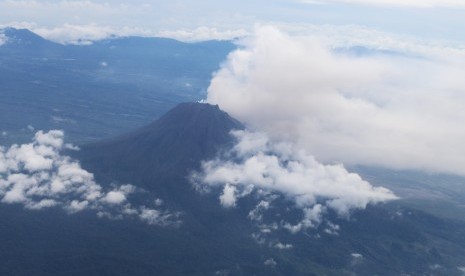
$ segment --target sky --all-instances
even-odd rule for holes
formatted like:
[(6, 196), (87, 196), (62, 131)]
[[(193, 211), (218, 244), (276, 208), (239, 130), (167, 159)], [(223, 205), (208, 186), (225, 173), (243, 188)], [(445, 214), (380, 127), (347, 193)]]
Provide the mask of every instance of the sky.
[(301, 32), (311, 30), (313, 26), (339, 27), (356, 26), (399, 35), (413, 36), (422, 39), (430, 39), (454, 42), (463, 42), (462, 29), (465, 22), (465, 6), (463, 1), (415, 0), (398, 1), (376, 0), (265, 0), (246, 1), (204, 0), (192, 2), (184, 0), (162, 1), (74, 0), (46, 1), (28, 0), (1, 0), (0, 5), (0, 25), (5, 26), (9, 25), (28, 27), (43, 35), (60, 42), (67, 42), (75, 40), (79, 37), (92, 38), (101, 38), (112, 33), (123, 35), (134, 34), (151, 36), (156, 35), (169, 36), (185, 40), (224, 39), (240, 36), (252, 32), (255, 25), (272, 25), (287, 29)]

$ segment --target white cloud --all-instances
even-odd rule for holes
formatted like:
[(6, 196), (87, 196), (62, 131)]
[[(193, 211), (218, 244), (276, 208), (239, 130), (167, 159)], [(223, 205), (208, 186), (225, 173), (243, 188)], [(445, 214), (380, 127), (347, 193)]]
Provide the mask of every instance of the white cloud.
[(440, 7), (461, 8), (465, 7), (465, 3), (460, 0), (301, 0), (297, 2), (303, 3), (314, 4), (353, 4), (364, 5), (387, 6), (408, 7), (425, 8), (435, 8)]
[(46, 146), (52, 146), (53, 148), (60, 149), (63, 145), (63, 132), (58, 130), (53, 130), (46, 133), (42, 131), (38, 131), (35, 135), (35, 140), (38, 144)]
[[(148, 37), (157, 35), (155, 33), (149, 30), (139, 28), (123, 27), (115, 28), (117, 27), (102, 26), (95, 24), (80, 25), (64, 24), (64, 25), (52, 28), (38, 27), (32, 27), (31, 30), (46, 39), (62, 44), (71, 44), (86, 45), (91, 44), (95, 41), (116, 37), (137, 36)], [(105, 64), (103, 61), (101, 65)]]
[[(347, 216), (352, 209), (364, 209), (369, 203), (377, 203), (395, 199), (397, 197), (387, 189), (380, 187), (374, 187), (354, 173), (350, 173), (341, 165), (324, 165), (318, 162), (310, 155), (306, 154), (304, 150), (295, 150), (291, 145), (283, 143), (275, 143), (268, 140), (265, 134), (253, 133), (246, 131), (234, 131), (232, 133), (238, 141), (231, 153), (226, 157), (208, 161), (202, 163), (202, 171), (192, 175), (192, 180), (196, 185), (219, 186), (224, 188), (220, 198), (222, 205), (230, 207), (235, 206), (237, 199), (251, 194), (251, 189), (263, 191), (265, 196), (269, 193), (280, 193), (293, 202), (303, 213), (302, 220), (295, 225), (284, 221), (280, 224), (293, 233), (310, 228), (314, 228), (320, 225), (327, 208), (330, 208), (342, 216)], [(271, 207), (269, 201), (263, 200), (248, 214), (251, 220), (261, 223), (262, 219), (262, 213)], [(271, 228), (266, 225), (260, 225), (264, 228)]]
[[(303, 214), (304, 212), (303, 218), (299, 223), (295, 224), (286, 223), (284, 226), (287, 229), (292, 233), (297, 233), (303, 230), (310, 228), (314, 228), (321, 224), (322, 220), (323, 213), (326, 209), (320, 204), (315, 204), (315, 205), (309, 208), (304, 208), (303, 210)], [(344, 214), (348, 213), (349, 208), (345, 207), (343, 210)], [(393, 197), (391, 198), (387, 198), (386, 200), (390, 199), (394, 198)]]
[(72, 212), (72, 213), (77, 212), (83, 211), (84, 210), (88, 207), (89, 203), (87, 200), (80, 201), (78, 200), (72, 200), (69, 205), (68, 208), (68, 210)]
[(126, 197), (124, 193), (120, 191), (112, 191), (108, 192), (104, 199), (107, 203), (112, 204), (120, 204), (126, 200)]
[(340, 226), (336, 224), (334, 224), (328, 221), (326, 229), (324, 229), (324, 231), (326, 234), (335, 236), (339, 235)]
[(259, 202), (253, 210), (249, 212), (248, 216), (252, 221), (261, 222), (262, 222), (263, 218), (263, 212), (269, 209), (270, 207), (270, 202), (263, 200)]
[(273, 247), (279, 249), (284, 250), (288, 250), (293, 248), (293, 245), (291, 244), (284, 244), (280, 242), (279, 242), (275, 244), (274, 243)]
[[(149, 224), (166, 225), (178, 225), (178, 213), (173, 213), (159, 209), (163, 203), (159, 199), (155, 200), (153, 208), (142, 206), (133, 206), (128, 200), (129, 195), (136, 192), (136, 188), (129, 184), (118, 186), (107, 192), (103, 187), (96, 183), (92, 174), (82, 168), (79, 163), (67, 156), (62, 155), (60, 151), (64, 146), (64, 132), (57, 130), (53, 130), (48, 132), (38, 131), (35, 135), (32, 143), (20, 145), (13, 145), (9, 148), (0, 147), (0, 202), (8, 204), (22, 204), (25, 208), (37, 210), (54, 207), (60, 207), (72, 214), (87, 209), (97, 211), (99, 216), (116, 219), (129, 218), (137, 218)], [(71, 144), (71, 148), (76, 149)]]
[(55, 206), (59, 203), (58, 202), (52, 199), (43, 199), (37, 202), (29, 202), (27, 207), (28, 209), (37, 210), (48, 208)]
[(272, 258), (265, 260), (264, 264), (265, 266), (269, 266), (274, 268), (277, 264), (275, 260)]
[[(385, 55), (354, 55), (334, 52), (332, 48), (318, 38), (306, 36), (289, 36), (271, 27), (259, 27), (254, 36), (245, 40), (242, 48), (231, 54), (221, 70), (214, 77), (208, 90), (207, 102), (218, 105), (232, 115), (244, 121), (252, 128), (265, 132), (272, 141), (286, 141), (294, 147), (304, 149), (325, 163), (343, 162), (343, 164), (381, 166), (396, 169), (414, 169), (465, 175), (465, 148), (461, 145), (465, 138), (465, 131), (462, 126), (465, 116), (463, 112), (465, 105), (465, 81), (462, 76), (465, 59), (464, 51), (436, 48), (431, 56), (411, 57), (399, 54)], [(345, 204), (335, 201), (332, 205)]]
[(362, 254), (358, 253), (351, 253), (351, 260), (350, 264), (351, 266), (355, 266), (361, 264), (364, 260), (364, 256)]
[(138, 214), (139, 218), (143, 221), (151, 225), (171, 225), (176, 226), (180, 224), (180, 221), (176, 218), (181, 214), (177, 213), (160, 212), (159, 210), (147, 208), (143, 206), (140, 210)]
[(219, 198), (221, 203), (224, 207), (234, 207), (236, 204), (236, 188), (233, 186), (228, 184), (224, 186), (223, 192)]

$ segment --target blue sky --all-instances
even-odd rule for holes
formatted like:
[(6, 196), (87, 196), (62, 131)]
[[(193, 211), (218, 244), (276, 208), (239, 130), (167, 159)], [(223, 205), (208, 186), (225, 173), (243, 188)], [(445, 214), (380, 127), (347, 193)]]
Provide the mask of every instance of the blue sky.
[[(221, 38), (249, 32), (258, 24), (284, 25), (294, 27), (303, 27), (309, 24), (316, 25), (344, 26), (349, 25), (363, 26), (384, 32), (438, 40), (463, 41), (462, 34), (465, 23), (465, 3), (457, 0), (403, 0), (371, 0), (276, 0), (236, 1), (214, 0), (188, 1), (184, 0), (170, 1), (125, 1), (109, 0), (105, 1), (89, 0), (46, 1), (24, 0), (18, 1), (6, 0), (0, 2), (0, 25), (8, 25), (23, 26), (38, 29), (55, 39), (65, 32), (62, 26), (87, 26), (90, 33), (97, 32), (98, 27), (106, 32), (116, 32), (153, 35), (163, 33), (175, 36), (178, 31), (191, 32), (199, 28), (204, 28), (198, 33), (192, 35), (201, 38)], [(74, 32), (84, 32), (85, 28), (81, 29)], [(55, 29), (52, 35), (51, 29)]]

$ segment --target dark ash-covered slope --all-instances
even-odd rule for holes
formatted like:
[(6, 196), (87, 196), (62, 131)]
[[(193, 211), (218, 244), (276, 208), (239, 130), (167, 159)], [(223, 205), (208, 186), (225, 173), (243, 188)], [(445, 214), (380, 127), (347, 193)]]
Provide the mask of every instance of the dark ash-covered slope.
[(231, 146), (233, 142), (230, 134), (231, 130), (244, 128), (240, 122), (232, 118), (216, 106), (200, 103), (181, 103), (160, 118), (149, 125), (127, 134), (108, 140), (83, 146), (78, 156), (85, 167), (92, 169), (98, 168), (98, 171), (104, 174), (110, 174), (124, 181), (136, 181), (146, 189), (153, 190), (155, 187), (143, 183), (151, 183), (155, 185), (173, 178), (185, 178), (189, 170), (198, 169), (201, 160), (212, 158), (221, 150)]

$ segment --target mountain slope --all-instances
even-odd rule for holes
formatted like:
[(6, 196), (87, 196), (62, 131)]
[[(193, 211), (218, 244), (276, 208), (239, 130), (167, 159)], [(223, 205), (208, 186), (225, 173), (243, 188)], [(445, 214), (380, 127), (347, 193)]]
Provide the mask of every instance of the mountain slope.
[(138, 181), (145, 188), (151, 190), (155, 188), (142, 183), (151, 183), (172, 178), (183, 181), (189, 170), (198, 169), (201, 160), (213, 158), (218, 151), (232, 145), (232, 138), (229, 134), (231, 130), (244, 128), (239, 122), (215, 106), (199, 103), (184, 103), (178, 105), (159, 119), (149, 125), (119, 137), (92, 144), (86, 145), (77, 153), (84, 166), (90, 169), (97, 167), (102, 171), (114, 177), (116, 175), (125, 181)]
[(34, 33), (27, 29), (6, 28), (4, 29), (0, 29), (0, 32), (3, 33), (7, 40), (6, 47), (11, 46), (11, 48), (16, 48), (21, 46), (25, 47), (29, 46), (31, 49), (39, 47), (43, 48), (53, 46), (57, 47), (59, 44), (49, 41)]

